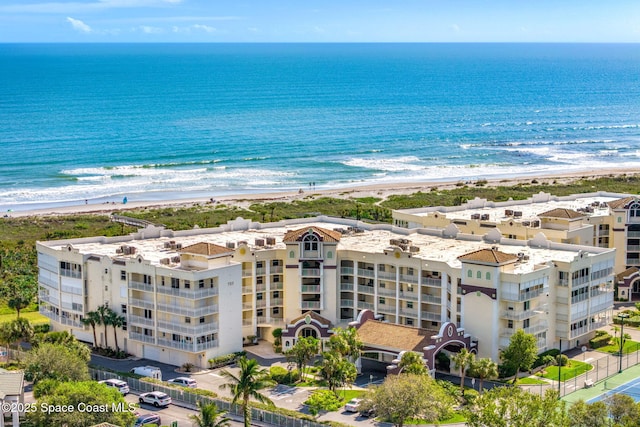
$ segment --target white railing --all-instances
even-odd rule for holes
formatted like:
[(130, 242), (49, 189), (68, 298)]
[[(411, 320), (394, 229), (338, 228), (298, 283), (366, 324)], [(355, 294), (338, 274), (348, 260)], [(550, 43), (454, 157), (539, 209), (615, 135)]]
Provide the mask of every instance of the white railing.
[(76, 295), (81, 295), (84, 293), (83, 292), (82, 288), (78, 288), (69, 286), (62, 285), (61, 287), (61, 291), (66, 293), (70, 293)]
[(373, 295), (374, 293), (374, 288), (375, 287), (371, 286), (358, 285), (358, 292), (360, 293), (364, 293)]
[(69, 326), (75, 327), (76, 328), (85, 329), (86, 327), (82, 323), (63, 316), (61, 316), (59, 321), (63, 324)]
[(218, 287), (197, 289), (192, 290), (186, 289), (173, 288), (165, 286), (160, 286), (156, 289), (158, 293), (165, 294), (188, 299), (200, 299), (212, 296), (218, 295)]
[(345, 275), (354, 275), (354, 268), (352, 267), (341, 267), (340, 270), (340, 274)]
[(320, 291), (320, 285), (301, 285), (301, 292), (304, 293), (319, 293)]
[(249, 286), (251, 285), (247, 286), (242, 286), (242, 293), (246, 293), (245, 294), (249, 293), (253, 293), (253, 286)]
[(171, 322), (158, 321), (158, 328), (171, 332), (179, 332), (185, 334), (191, 335), (204, 334), (208, 334), (216, 332), (219, 328), (218, 322), (207, 323), (201, 324), (197, 323), (193, 325), (185, 324), (178, 324)]
[(266, 289), (266, 284), (264, 283), (260, 284), (256, 284), (256, 291), (258, 292), (265, 291)]
[(357, 307), (360, 309), (368, 309), (373, 310), (374, 308), (374, 304), (363, 301), (358, 301), (357, 303)]
[(319, 301), (301, 301), (301, 308), (304, 309), (320, 309), (321, 307), (321, 302)]
[(212, 304), (205, 307), (196, 308), (194, 307), (187, 307), (175, 305), (170, 305), (157, 303), (157, 311), (163, 311), (168, 312), (174, 314), (179, 314), (192, 317), (199, 317), (204, 316), (210, 314), (216, 314), (218, 311), (218, 304)]
[(354, 286), (353, 283), (341, 283), (340, 285), (340, 289), (343, 291), (353, 291)]
[(423, 276), (421, 283), (423, 285), (435, 287), (441, 288), (441, 279), (429, 278), (424, 278)]
[(387, 280), (395, 282), (396, 280), (396, 273), (394, 272), (392, 272), (378, 271), (377, 277), (379, 278), (377, 279)]
[(270, 285), (270, 290), (282, 290), (283, 288), (283, 283), (281, 282), (272, 282)]
[(375, 272), (372, 270), (358, 268), (358, 276), (371, 277), (371, 278), (375, 277)]
[(262, 267), (263, 268), (256, 268), (256, 276), (266, 275), (266, 268)]
[(133, 332), (129, 332), (129, 339), (145, 342), (150, 343), (155, 343), (155, 340), (153, 336), (150, 336), (138, 333)]
[(242, 305), (242, 309), (252, 309), (253, 307), (253, 303), (251, 302), (243, 302)]
[(256, 308), (262, 308), (266, 307), (266, 300), (264, 299), (260, 300), (256, 300)]
[(301, 276), (306, 277), (320, 277), (320, 269), (316, 268), (303, 268), (301, 272)]
[(279, 265), (277, 266), (271, 266), (270, 273), (271, 274), (282, 274), (283, 272), (283, 266)]
[(428, 294), (422, 294), (421, 299), (422, 302), (430, 303), (435, 304), (440, 304), (443, 302), (442, 301), (441, 297), (435, 296)]
[(141, 316), (133, 315), (129, 314), (131, 315), (128, 315), (128, 321), (127, 319), (128, 324), (135, 325), (140, 325), (151, 326), (151, 327), (155, 326), (154, 320), (152, 319), (145, 318)]
[(148, 309), (154, 309), (155, 305), (153, 301), (149, 301), (132, 298), (128, 299), (129, 306), (133, 306), (140, 307)]
[(152, 292), (154, 291), (154, 286), (151, 284), (149, 284), (142, 282), (132, 280), (128, 282), (128, 287), (131, 289)]
[(416, 309), (401, 308), (399, 311), (401, 316), (416, 317), (417, 317), (418, 313)]
[(427, 320), (436, 321), (440, 321), (441, 319), (441, 314), (439, 313), (435, 313), (426, 311), (422, 311), (421, 314), (421, 318)]
[(391, 305), (381, 304), (379, 304), (378, 307), (378, 312), (382, 312), (392, 314), (396, 314), (396, 307)]
[(418, 281), (418, 276), (414, 275), (408, 275), (400, 274), (400, 281), (408, 283), (412, 283), (416, 284), (420, 281)]
[(416, 292), (414, 292), (400, 291), (399, 296), (400, 298), (412, 300), (417, 301), (418, 299), (418, 293)]
[(378, 291), (378, 295), (384, 296), (388, 296), (395, 297), (396, 295), (396, 290), (394, 289), (384, 288), (380, 288), (379, 286)]
[(282, 306), (283, 304), (283, 298), (271, 298), (270, 303), (271, 306)]
[(261, 325), (282, 326), (284, 325), (284, 319), (282, 318), (278, 318), (261, 316), (256, 318), (257, 324)]
[(352, 300), (345, 299), (341, 299), (340, 302), (340, 307), (351, 308), (354, 306), (354, 301)]

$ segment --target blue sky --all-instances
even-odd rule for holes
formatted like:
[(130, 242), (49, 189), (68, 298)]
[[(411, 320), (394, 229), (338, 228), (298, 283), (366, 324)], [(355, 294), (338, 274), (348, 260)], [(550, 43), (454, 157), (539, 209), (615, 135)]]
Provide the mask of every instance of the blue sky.
[(635, 0), (314, 0), (50, 0), (0, 0), (0, 42), (326, 42), (640, 42), (640, 0)]

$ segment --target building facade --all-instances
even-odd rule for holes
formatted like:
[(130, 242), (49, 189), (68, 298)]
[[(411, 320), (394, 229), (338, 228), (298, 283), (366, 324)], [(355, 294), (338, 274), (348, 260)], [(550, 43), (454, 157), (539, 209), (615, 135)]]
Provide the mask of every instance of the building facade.
[[(574, 346), (585, 342), (612, 317), (615, 251), (608, 248), (553, 242), (540, 233), (527, 240), (508, 239), (491, 227), (486, 234), (464, 233), (455, 228), (435, 229), (411, 229), (389, 225), (373, 225), (345, 219), (319, 217), (265, 224), (238, 219), (217, 228), (175, 231), (149, 226), (130, 235), (110, 238), (101, 237), (37, 243), (41, 312), (51, 319), (54, 330), (67, 329), (86, 342), (92, 342), (92, 330), (81, 323), (82, 317), (104, 303), (127, 318), (126, 326), (118, 332), (119, 346), (132, 355), (174, 364), (191, 363), (205, 367), (209, 358), (241, 350), (244, 338), (255, 336), (271, 341), (274, 328), (296, 331), (289, 342), (295, 342), (297, 332), (311, 329), (290, 327), (312, 311), (326, 324), (346, 327), (368, 309), (382, 322), (437, 332), (449, 322), (476, 343), (478, 356), (498, 359), (499, 350), (508, 344), (509, 337), (519, 328), (536, 335), (539, 351), (558, 347), (561, 340)], [(113, 336), (98, 329), (98, 345), (113, 345)]]

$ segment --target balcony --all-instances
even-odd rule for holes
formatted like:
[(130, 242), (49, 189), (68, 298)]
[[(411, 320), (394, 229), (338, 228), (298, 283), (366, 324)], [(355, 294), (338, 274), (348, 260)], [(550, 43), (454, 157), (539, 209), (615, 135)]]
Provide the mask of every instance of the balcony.
[(421, 283), (423, 285), (440, 288), (441, 286), (441, 279), (429, 278), (424, 278), (423, 276)]
[(242, 305), (242, 309), (245, 310), (249, 309), (253, 309), (253, 302), (243, 302)]
[(253, 293), (253, 286), (251, 285), (243, 285), (242, 288), (242, 293), (244, 294), (248, 294)]
[(340, 274), (343, 275), (349, 275), (353, 276), (354, 274), (354, 268), (352, 267), (341, 267), (340, 270)]
[(381, 296), (390, 296), (395, 298), (396, 294), (396, 290), (395, 289), (383, 288), (379, 287), (378, 290), (378, 295)]
[(418, 276), (414, 275), (408, 275), (400, 274), (400, 280), (401, 282), (417, 284), (419, 283)]
[(154, 286), (151, 284), (149, 284), (142, 282), (130, 280), (128, 284), (129, 289), (131, 289), (143, 291), (154, 292)]
[(340, 286), (340, 290), (345, 291), (353, 291), (354, 287), (353, 283), (341, 283)]
[(366, 277), (370, 277), (371, 278), (375, 277), (375, 273), (374, 270), (364, 269), (362, 269), (358, 268), (358, 276)]
[(270, 306), (283, 306), (283, 298), (271, 298), (270, 302)]
[(579, 328), (571, 330), (571, 334), (570, 336), (572, 339), (585, 334), (589, 332), (590, 331), (589, 326), (590, 325), (586, 325)]
[(400, 290), (399, 296), (400, 298), (405, 299), (416, 301), (418, 300), (418, 294), (417, 292), (401, 291)]
[(256, 268), (256, 276), (262, 276), (266, 274), (266, 269), (263, 267), (259, 268)]
[(250, 269), (243, 269), (242, 272), (242, 277), (251, 277), (253, 274), (252, 270)]
[(271, 266), (270, 273), (271, 274), (282, 274), (283, 272), (283, 266), (279, 265), (277, 266)]
[(374, 288), (375, 287), (371, 286), (358, 285), (358, 292), (361, 293), (373, 295), (374, 293)]
[(439, 313), (435, 313), (426, 311), (422, 311), (421, 313), (421, 317), (423, 320), (440, 321), (441, 321), (441, 314)]
[(41, 314), (47, 317), (51, 320), (57, 322), (59, 322), (60, 316), (55, 314), (54, 312), (47, 310), (42, 310), (42, 309), (38, 312)]
[(262, 316), (256, 318), (257, 324), (260, 326), (284, 326), (284, 320), (283, 318), (273, 317), (268, 317)]
[(303, 309), (307, 309), (314, 310), (321, 309), (321, 302), (319, 301), (301, 301), (301, 308)]
[(129, 339), (149, 343), (155, 343), (155, 340), (153, 336), (150, 336), (139, 333), (131, 332), (129, 332)]
[(158, 328), (170, 332), (175, 332), (184, 334), (189, 335), (201, 335), (213, 333), (218, 331), (219, 327), (218, 323), (216, 322), (200, 324), (200, 323), (191, 325), (191, 324), (180, 323), (180, 324), (173, 322), (158, 321)]
[(321, 273), (319, 272), (322, 271), (318, 268), (303, 268), (301, 271), (301, 276), (304, 277), (320, 277)]
[(320, 285), (301, 285), (301, 293), (320, 293)]
[(395, 305), (378, 304), (378, 310), (379, 314), (380, 312), (388, 314), (396, 314), (396, 309)]
[(157, 293), (162, 294), (169, 295), (189, 299), (200, 299), (212, 296), (218, 295), (218, 287), (216, 286), (208, 288), (195, 289), (193, 290), (189, 289), (185, 289), (175, 288), (165, 286), (161, 286), (157, 288)]
[(155, 305), (153, 301), (149, 301), (132, 298), (129, 298), (128, 302), (130, 306), (134, 306), (143, 308), (148, 309), (155, 309)]
[(507, 319), (519, 321), (535, 316), (540, 313), (538, 308), (523, 311), (519, 310), (507, 310), (502, 313), (501, 317)]
[(127, 317), (127, 323), (131, 325), (138, 325), (149, 326), (154, 327), (155, 325), (154, 320), (140, 316), (129, 314)]
[[(197, 351), (193, 342), (181, 341), (177, 341), (162, 339), (158, 339), (158, 346), (173, 348), (190, 352), (195, 352)], [(217, 342), (216, 340), (208, 342), (211, 343), (216, 343), (213, 347), (217, 346)], [(203, 344), (198, 344), (202, 346)], [(204, 343), (204, 344), (208, 344), (208, 343)]]
[(396, 277), (397, 277), (395, 272), (392, 272), (378, 271), (377, 279), (386, 280), (394, 282), (396, 282)]
[(211, 314), (216, 314), (218, 311), (218, 304), (213, 304), (203, 307), (197, 308), (193, 307), (189, 307), (174, 305), (161, 304), (157, 304), (157, 311), (164, 311), (172, 314), (176, 314), (183, 315), (191, 317), (199, 317)]
[(196, 344), (195, 348), (195, 352), (198, 352), (206, 350), (212, 348), (218, 347), (218, 342), (217, 340), (213, 340), (207, 342)]
[(73, 319), (62, 316), (61, 315), (59, 322), (62, 324), (76, 328), (83, 329), (85, 329), (85, 325), (78, 321), (73, 320)]
[(416, 309), (405, 308), (401, 308), (398, 313), (402, 316), (408, 317), (417, 318), (418, 313)]
[(252, 326), (253, 324), (253, 320), (249, 318), (250, 319), (243, 319), (242, 322), (242, 326)]
[(354, 301), (350, 299), (341, 299), (340, 302), (340, 307), (347, 308), (353, 308), (354, 304)]
[(442, 302), (441, 297), (428, 294), (422, 294), (421, 297), (421, 301), (424, 302), (434, 304), (441, 304)]
[(270, 285), (270, 290), (282, 290), (283, 288), (283, 283), (281, 282), (272, 282)]
[(504, 292), (502, 295), (502, 298), (507, 301), (521, 302), (524, 301), (535, 298), (548, 291), (548, 288), (541, 288), (531, 291), (521, 291), (518, 293)]
[(303, 250), (300, 257), (302, 259), (320, 259), (322, 255), (320, 251), (316, 250)]
[(262, 308), (266, 307), (267, 303), (266, 300), (262, 299), (263, 300), (257, 300), (256, 303), (256, 308)]
[(374, 304), (372, 303), (367, 302), (363, 301), (358, 301), (357, 306), (358, 309), (365, 309), (374, 310)]
[(266, 290), (266, 284), (264, 283), (260, 283), (262, 284), (256, 284), (256, 292), (261, 292)]

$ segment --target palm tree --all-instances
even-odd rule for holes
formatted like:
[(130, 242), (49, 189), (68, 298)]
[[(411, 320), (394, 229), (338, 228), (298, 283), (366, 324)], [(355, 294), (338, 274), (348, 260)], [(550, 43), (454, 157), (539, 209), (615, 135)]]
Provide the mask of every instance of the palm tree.
[(479, 393), (482, 394), (483, 388), (483, 380), (488, 379), (493, 379), (498, 378), (498, 365), (489, 358), (481, 358), (476, 361), (472, 361), (470, 369), (470, 375), (479, 379)]
[(221, 375), (230, 381), (225, 384), (220, 385), (221, 389), (229, 388), (233, 396), (232, 403), (236, 404), (240, 400), (243, 411), (245, 427), (250, 427), (251, 423), (251, 415), (249, 403), (249, 399), (252, 398), (262, 403), (272, 406), (275, 404), (269, 399), (258, 391), (274, 384), (267, 369), (261, 368), (255, 359), (248, 359), (244, 356), (236, 361), (241, 370), (237, 376), (226, 370), (221, 371)]
[(464, 388), (465, 374), (468, 366), (472, 364), (475, 358), (474, 354), (469, 352), (465, 347), (463, 349), (451, 358), (455, 365), (455, 368), (460, 370), (461, 382), (461, 392), (464, 397)]
[(108, 306), (104, 305), (100, 305), (96, 310), (98, 314), (99, 321), (98, 324), (100, 324), (104, 326), (104, 332), (105, 348), (108, 348), (107, 331), (107, 326), (109, 325), (108, 321), (110, 309)]
[(99, 314), (95, 311), (90, 311), (83, 317), (81, 321), (85, 326), (88, 325), (92, 327), (93, 337), (93, 348), (97, 347), (97, 342), (96, 327), (100, 322), (100, 318)]
[(125, 317), (119, 314), (112, 310), (110, 310), (107, 316), (107, 321), (109, 325), (113, 327), (115, 345), (117, 353), (121, 352), (120, 351), (117, 338), (117, 328), (121, 328), (124, 324), (126, 320)]
[(199, 415), (190, 415), (189, 417), (193, 422), (194, 426), (199, 427), (226, 427), (230, 426), (231, 418), (225, 417), (226, 411), (221, 411), (215, 403), (209, 403), (203, 404), (202, 402), (198, 402)]

